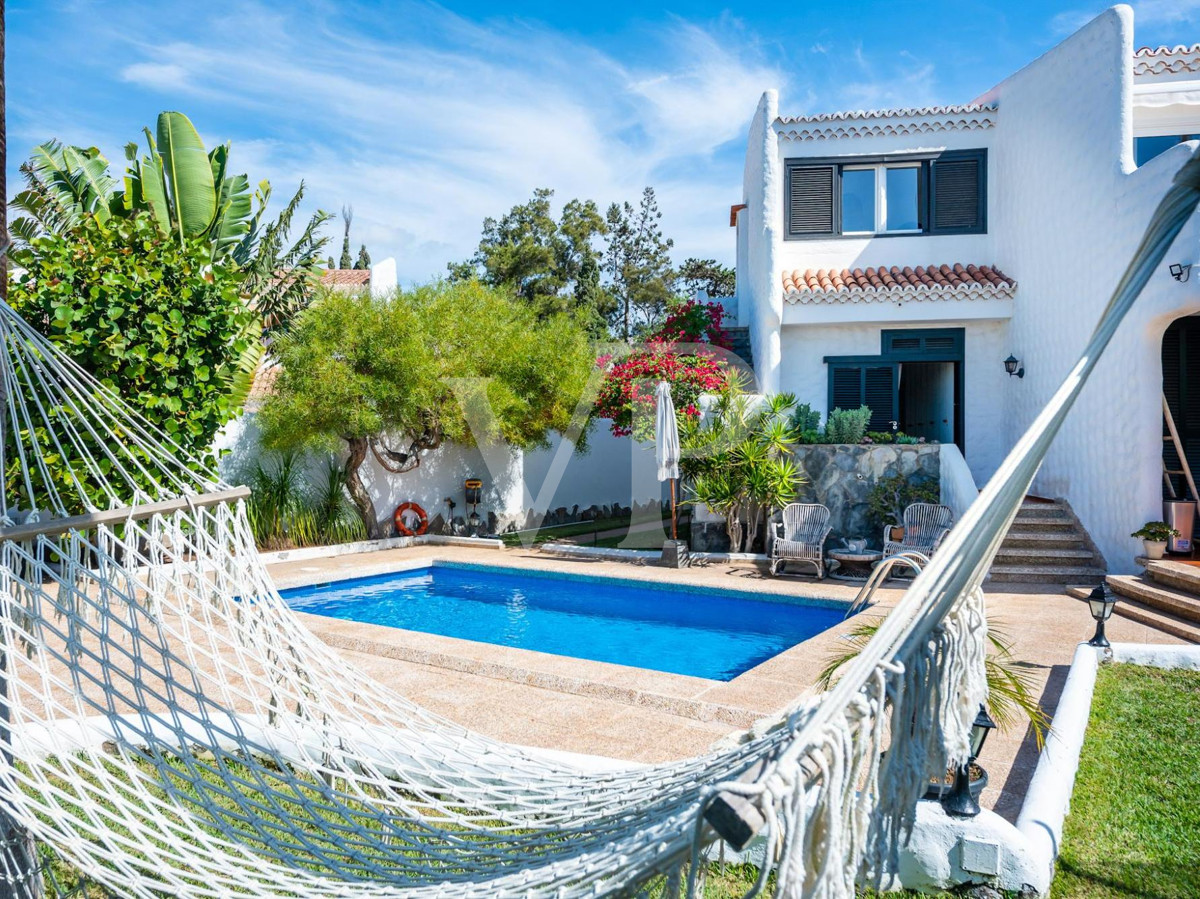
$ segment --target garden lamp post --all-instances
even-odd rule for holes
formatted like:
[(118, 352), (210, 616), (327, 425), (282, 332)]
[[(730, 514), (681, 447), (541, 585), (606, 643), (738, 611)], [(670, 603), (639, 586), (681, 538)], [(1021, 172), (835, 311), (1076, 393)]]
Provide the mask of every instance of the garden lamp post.
[(980, 806), (970, 790), (970, 767), (981, 753), (989, 733), (997, 725), (987, 712), (985, 706), (981, 703), (975, 720), (972, 725), (970, 755), (966, 761), (958, 767), (952, 788), (942, 801), (942, 805), (947, 814), (957, 817), (974, 817), (980, 813)]
[(1105, 623), (1111, 616), (1117, 601), (1116, 595), (1109, 592), (1102, 583), (1090, 593), (1087, 600), (1092, 617), (1097, 623), (1095, 635), (1087, 642), (1091, 646), (1105, 648), (1111, 646), (1105, 634)]

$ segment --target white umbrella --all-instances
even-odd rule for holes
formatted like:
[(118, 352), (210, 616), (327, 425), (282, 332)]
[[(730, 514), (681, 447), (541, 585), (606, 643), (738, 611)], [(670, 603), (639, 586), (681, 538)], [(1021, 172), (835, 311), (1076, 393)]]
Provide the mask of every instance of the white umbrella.
[(659, 481), (670, 480), (671, 492), (672, 540), (677, 538), (675, 481), (679, 476), (680, 444), (676, 416), (669, 383), (661, 380), (656, 387), (656, 422), (655, 431), (656, 457)]

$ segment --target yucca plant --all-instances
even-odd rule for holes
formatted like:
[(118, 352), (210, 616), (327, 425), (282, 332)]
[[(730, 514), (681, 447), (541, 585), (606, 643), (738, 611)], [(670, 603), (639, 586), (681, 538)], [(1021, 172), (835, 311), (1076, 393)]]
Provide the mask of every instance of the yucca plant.
[(346, 466), (330, 460), (326, 468), (324, 480), (318, 484), (312, 502), (312, 512), (317, 533), (324, 544), (335, 544), (367, 539), (366, 529), (345, 488)]
[(685, 421), (680, 430), (681, 446), (685, 451), (681, 466), (688, 495), (686, 502), (703, 505), (713, 512), (724, 516), (732, 551), (751, 550), (763, 519), (795, 498), (800, 479), (798, 468), (790, 457), (790, 446), (797, 438), (790, 419), (796, 401), (792, 394), (776, 394), (757, 404), (734, 387), (719, 399), (706, 423)]
[[(1012, 653), (1012, 641), (989, 617), (987, 634), (989, 646), (985, 661), (986, 680), (988, 688), (988, 710), (1000, 729), (1008, 729), (1026, 719), (1031, 724), (1039, 750), (1041, 748), (1050, 722), (1049, 718), (1039, 705), (1034, 694), (1036, 684), (1031, 674), (1019, 666)], [(829, 657), (818, 679), (818, 687), (828, 691), (837, 680), (838, 672), (861, 652), (879, 629), (884, 616), (865, 618), (843, 637), (844, 642)]]

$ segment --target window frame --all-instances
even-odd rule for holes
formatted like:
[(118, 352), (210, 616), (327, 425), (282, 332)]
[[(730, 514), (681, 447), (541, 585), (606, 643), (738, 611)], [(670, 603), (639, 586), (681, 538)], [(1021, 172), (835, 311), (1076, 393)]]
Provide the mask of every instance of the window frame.
[[(784, 196), (784, 239), (797, 241), (810, 240), (839, 240), (977, 234), (987, 234), (988, 148), (969, 148), (938, 151), (873, 155), (818, 157), (793, 157), (785, 159)], [(933, 195), (932, 164), (943, 158), (948, 161), (958, 158), (977, 158), (979, 162), (979, 194), (980, 226), (972, 229), (934, 230), (933, 225)], [(791, 198), (792, 170), (810, 168), (832, 167), (834, 171), (834, 187), (832, 203), (833, 231), (814, 233), (792, 233), (791, 218)], [(861, 170), (869, 168), (875, 170), (875, 231), (843, 231), (842, 176), (844, 170)], [(918, 229), (886, 230), (886, 173), (889, 168), (918, 168), (917, 201)]]

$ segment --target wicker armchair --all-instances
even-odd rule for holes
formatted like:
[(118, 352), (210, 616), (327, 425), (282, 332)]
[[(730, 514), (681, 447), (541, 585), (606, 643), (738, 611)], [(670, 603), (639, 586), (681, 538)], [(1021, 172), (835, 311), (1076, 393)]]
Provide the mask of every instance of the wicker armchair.
[(916, 551), (931, 557), (953, 525), (953, 511), (945, 505), (925, 503), (913, 503), (906, 508), (904, 514), (904, 537), (899, 541), (890, 540), (891, 526), (884, 527), (883, 537), (883, 551), (885, 557), (908, 551)]
[(775, 576), (787, 562), (803, 563), (814, 566), (819, 579), (825, 577), (824, 544), (831, 530), (829, 522), (831, 512), (825, 505), (793, 503), (785, 507), (782, 513), (782, 521), (772, 523), (769, 534), (770, 575)]

